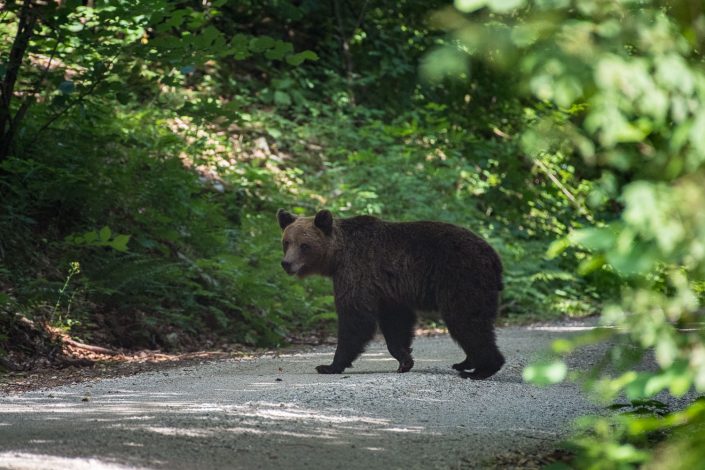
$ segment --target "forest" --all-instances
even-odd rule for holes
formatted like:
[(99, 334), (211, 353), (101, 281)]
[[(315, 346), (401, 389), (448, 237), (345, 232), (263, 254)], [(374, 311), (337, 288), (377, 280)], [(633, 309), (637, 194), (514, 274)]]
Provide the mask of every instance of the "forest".
[[(330, 282), (319, 277), (298, 281), (282, 273), (278, 207), (305, 216), (325, 207), (339, 217), (368, 214), (395, 221), (440, 220), (466, 227), (483, 236), (501, 254), (505, 276), (499, 325), (519, 325), (593, 316), (603, 328), (553, 344), (550, 356), (524, 369), (524, 378), (540, 385), (576, 380), (608, 403), (627, 400), (631, 405), (607, 416), (585, 418), (569, 444), (574, 468), (694, 468), (705, 459), (705, 339), (705, 3), (694, 0), (232, 0), (10, 0), (0, 4), (0, 371), (5, 373), (59, 360), (58, 336), (109, 348), (191, 351), (212, 349), (227, 343), (278, 349), (300, 338), (329, 336), (337, 323)], [(566, 368), (565, 357), (599, 341), (608, 344), (603, 358), (587, 376)], [(683, 409), (665, 409), (655, 395), (690, 396)], [(643, 371), (637, 364), (652, 355), (658, 369)], [(440, 319), (429, 318), (426, 325), (442, 327)]]

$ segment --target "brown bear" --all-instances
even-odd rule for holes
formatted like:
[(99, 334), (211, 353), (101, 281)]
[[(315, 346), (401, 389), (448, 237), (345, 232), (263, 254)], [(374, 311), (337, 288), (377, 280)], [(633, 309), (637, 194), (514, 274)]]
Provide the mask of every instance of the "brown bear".
[(314, 274), (332, 277), (338, 321), (338, 342), (333, 363), (315, 368), (322, 374), (342, 373), (361, 354), (379, 326), (392, 356), (399, 361), (398, 372), (408, 372), (414, 365), (411, 346), (416, 318), (415, 310), (440, 311), (452, 337), (466, 353), (466, 360), (451, 366), (465, 377), (484, 380), (496, 373), (505, 362), (497, 346), (494, 329), (500, 294), (503, 287), (501, 261), (494, 249), (477, 235), (465, 229), (446, 223), (426, 221), (410, 222), (389, 222), (370, 216), (334, 218), (328, 210), (321, 210), (313, 217), (298, 217), (280, 209), (276, 216), (283, 232), (282, 239), (284, 255), (281, 265), (288, 274), (303, 277)]

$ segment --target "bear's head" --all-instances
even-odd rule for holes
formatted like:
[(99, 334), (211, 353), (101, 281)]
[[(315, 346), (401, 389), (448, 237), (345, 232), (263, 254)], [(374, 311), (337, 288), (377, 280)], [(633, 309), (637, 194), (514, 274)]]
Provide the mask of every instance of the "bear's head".
[(277, 213), (277, 218), (282, 231), (282, 243), (284, 255), (281, 265), (288, 274), (303, 277), (313, 274), (329, 275), (332, 260), (333, 242), (333, 217), (330, 211), (324, 210), (319, 211), (314, 217), (298, 217), (281, 209)]

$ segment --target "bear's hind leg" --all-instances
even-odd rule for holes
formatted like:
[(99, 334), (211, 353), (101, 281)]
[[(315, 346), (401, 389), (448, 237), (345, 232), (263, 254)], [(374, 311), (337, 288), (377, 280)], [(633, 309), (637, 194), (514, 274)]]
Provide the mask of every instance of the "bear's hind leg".
[(413, 309), (399, 305), (393, 306), (385, 306), (380, 313), (379, 322), (380, 328), (384, 336), (390, 354), (399, 361), (399, 367), (397, 371), (401, 373), (410, 371), (414, 364), (411, 354), (412, 350), (411, 345), (414, 334), (414, 327), (416, 319)]
[[(459, 344), (466, 354), (466, 360), (451, 366), (460, 372), (462, 377), (480, 380), (488, 378), (498, 372), (506, 361), (497, 347), (493, 321), (496, 316), (498, 296), (488, 296), (477, 293), (469, 302), (461, 302), (455, 299), (442, 306), (441, 311), (451, 336)], [(469, 305), (473, 306), (470, 310)]]
[(473, 344), (468, 353), (469, 358), (459, 365), (461, 368), (453, 367), (460, 372), (461, 377), (482, 380), (490, 377), (500, 370), (505, 363), (505, 359), (497, 347), (495, 334), (492, 324), (483, 328), (478, 325), (478, 329), (472, 336), (472, 340)]
[(446, 320), (451, 336), (455, 339), (465, 352), (467, 356), (465, 360), (460, 363), (454, 364), (453, 368), (459, 371), (462, 377), (480, 380), (488, 378), (500, 370), (505, 361), (497, 346), (493, 325), (487, 322), (477, 321), (468, 322), (459, 329), (455, 324), (459, 322)]
[(343, 372), (345, 368), (351, 367), (353, 362), (363, 351), (366, 345), (372, 338), (376, 330), (376, 320), (374, 315), (369, 313), (341, 311), (339, 309), (338, 316), (338, 343), (332, 364), (328, 365), (320, 365), (316, 367), (317, 372), (323, 374), (337, 374)]

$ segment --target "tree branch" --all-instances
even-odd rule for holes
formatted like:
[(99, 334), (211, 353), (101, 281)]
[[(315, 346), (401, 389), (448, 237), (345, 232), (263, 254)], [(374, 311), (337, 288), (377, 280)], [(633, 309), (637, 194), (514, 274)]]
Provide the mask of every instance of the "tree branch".
[(12, 128), (16, 130), (19, 126), (29, 108), (35, 101), (35, 97), (39, 94), (42, 84), (47, 76), (61, 40), (61, 33), (59, 33), (47, 63), (41, 75), (37, 80), (31, 94), (22, 104), (12, 119)]
[(36, 142), (40, 134), (44, 131), (59, 118), (66, 113), (69, 109), (73, 108), (76, 104), (80, 103), (89, 95), (94, 91), (98, 84), (102, 82), (109, 73), (114, 63), (117, 60), (118, 54), (110, 59), (103, 74), (95, 79), (91, 85), (79, 95), (80, 96), (65, 107), (50, 118), (49, 118), (47, 122), (35, 132), (33, 140), (28, 144), (28, 148), (31, 148)]
[(553, 182), (566, 197), (577, 210), (581, 214), (585, 216), (589, 221), (592, 221), (592, 217), (588, 211), (587, 211), (567, 188), (561, 182), (550, 170), (543, 162), (538, 159), (534, 159), (533, 163), (540, 168), (543, 173), (547, 175), (549, 179)]
[(353, 77), (354, 73), (352, 57), (350, 50), (348, 37), (345, 32), (340, 4), (340, 0), (334, 0), (333, 3), (334, 10), (338, 25), (340, 39), (341, 41), (341, 46), (346, 72), (346, 80), (352, 106), (356, 105), (355, 93), (353, 87)]

